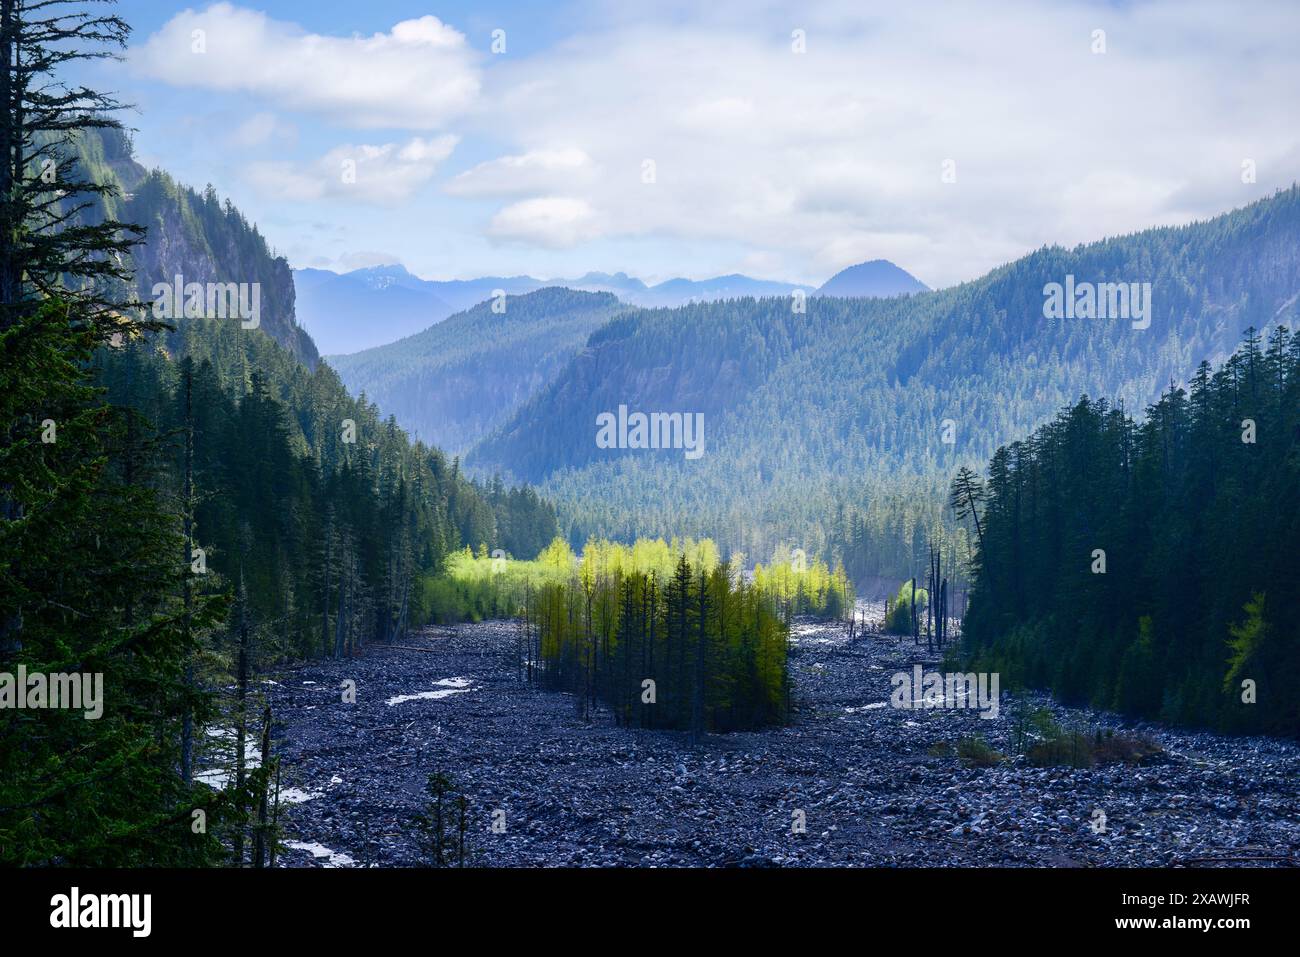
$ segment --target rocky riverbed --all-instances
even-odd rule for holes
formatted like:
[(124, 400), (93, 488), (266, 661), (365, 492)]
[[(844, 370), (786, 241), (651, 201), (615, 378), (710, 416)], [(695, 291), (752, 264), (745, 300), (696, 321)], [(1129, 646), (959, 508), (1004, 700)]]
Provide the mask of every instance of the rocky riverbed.
[[(358, 659), (314, 664), (283, 673), (266, 687), (276, 713), (276, 750), (282, 760), (283, 866), (408, 866), (423, 863), (414, 820), (424, 807), (427, 776), (442, 771), (471, 802), (466, 839), (469, 860), (481, 866), (1276, 866), (1300, 864), (1300, 748), (1294, 742), (1179, 732), (1034, 700), (1051, 709), (1061, 726), (1150, 736), (1164, 751), (1136, 766), (1113, 765), (1084, 770), (1033, 767), (1014, 754), (1015, 708), (1005, 701), (996, 721), (969, 710), (891, 708), (891, 674), (939, 664), (923, 647), (879, 637), (849, 641), (842, 627), (803, 623), (796, 626), (791, 662), (797, 711), (792, 726), (768, 731), (709, 736), (696, 748), (681, 734), (616, 727), (607, 713), (584, 721), (570, 696), (530, 687), (517, 674), (515, 626), (502, 621), (427, 630), (407, 638), (400, 649), (373, 645)], [(1009, 759), (990, 767), (972, 767), (934, 746), (978, 735)], [(344, 703), (340, 684), (355, 681), (356, 703)]]

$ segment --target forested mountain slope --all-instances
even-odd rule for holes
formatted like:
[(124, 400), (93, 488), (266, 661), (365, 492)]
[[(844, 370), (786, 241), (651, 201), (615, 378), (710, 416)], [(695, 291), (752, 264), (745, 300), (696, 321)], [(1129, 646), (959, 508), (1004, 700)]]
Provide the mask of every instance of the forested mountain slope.
[(294, 281), (286, 259), (273, 253), (261, 233), (227, 200), (223, 203), (210, 186), (201, 193), (175, 182), (165, 171), (144, 169), (133, 157), (131, 143), (121, 130), (84, 130), (78, 141), (79, 161), (90, 181), (116, 185), (122, 195), (104, 199), (117, 219), (146, 227), (148, 241), (133, 250), (138, 298), (151, 303), (155, 283), (173, 283), (179, 274), (185, 283), (259, 283), (260, 306), (259, 328), (307, 365), (314, 366), (320, 356), (310, 336), (296, 323)]
[(378, 407), (351, 398), (327, 364), (309, 370), (259, 330), (242, 330), (235, 321), (187, 321), (176, 336), (175, 361), (147, 338), (99, 354), (96, 376), (113, 402), (139, 411), (163, 442), (155, 480), (167, 498), (179, 498), (183, 481), (183, 436), (190, 430), (195, 491), (194, 528), (215, 588), (232, 588), (242, 579), (254, 623), (275, 622), (261, 654), (271, 658), (335, 654), (428, 620), (434, 613), (431, 586), (448, 554), (462, 545), (500, 547), (512, 554), (535, 555), (555, 534), (554, 512), (530, 490), (473, 485), (439, 450), (411, 442), (390, 418), (381, 420)]
[(613, 295), (551, 287), (503, 299), (503, 312), (494, 311), (492, 301), (485, 302), (407, 338), (356, 354), (328, 358), (353, 394), (365, 394), (422, 440), (455, 451), (464, 450), (500, 425), (521, 404), (555, 376), (569, 358), (580, 349), (590, 333), (625, 308)]
[(182, 435), (191, 434), (195, 532), (216, 589), (232, 589), (241, 578), (253, 622), (277, 621), (270, 656), (329, 654), (426, 619), (433, 612), (425, 591), (449, 552), (464, 545), (498, 547), (523, 555), (536, 554), (555, 534), (554, 512), (530, 490), (475, 485), (439, 449), (411, 441), (375, 404), (350, 397), (335, 372), (319, 360), (312, 339), (295, 322), (293, 280), (285, 259), (273, 256), (264, 238), (229, 201), (221, 202), (210, 187), (200, 195), (157, 170), (146, 172), (132, 159), (127, 138), (111, 130), (83, 136), (79, 148), (88, 176), (115, 180), (130, 192), (108, 200), (118, 217), (146, 226), (145, 240), (133, 252), (138, 297), (149, 305), (154, 282), (257, 283), (260, 287), (260, 323), (252, 328), (234, 317), (168, 318), (171, 330), (135, 336), (98, 353), (94, 371), (112, 403), (141, 413), (138, 456), (149, 468), (164, 500), (177, 501), (183, 485)]
[[(466, 459), (476, 469), (501, 468), (539, 482), (558, 500), (571, 535), (714, 534), (730, 546), (763, 554), (778, 541), (843, 552), (856, 579), (875, 573), (902, 574), (922, 562), (926, 538), (941, 536), (942, 491), (958, 463), (983, 463), (998, 445), (1030, 430), (1083, 393), (1117, 397), (1134, 410), (1153, 400), (1172, 381), (1184, 381), (1201, 359), (1217, 360), (1232, 351), (1243, 329), (1294, 322), (1300, 290), (1300, 191), (1294, 187), (1247, 207), (1189, 226), (1155, 229), (1073, 248), (1046, 247), (960, 287), (889, 299), (854, 300), (810, 296), (801, 314), (789, 299), (741, 300), (631, 313), (598, 330), (558, 377)], [(630, 410), (705, 413), (706, 452), (690, 461), (679, 451), (598, 448), (596, 417), (623, 404)], [(1149, 326), (1140, 319), (1046, 318), (1045, 286), (1072, 281), (1151, 284)]]

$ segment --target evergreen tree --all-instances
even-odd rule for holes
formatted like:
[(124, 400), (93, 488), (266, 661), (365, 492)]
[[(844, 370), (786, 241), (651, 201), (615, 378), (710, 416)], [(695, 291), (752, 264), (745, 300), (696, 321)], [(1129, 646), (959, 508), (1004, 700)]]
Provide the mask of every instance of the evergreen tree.
[[(1300, 571), (1294, 559), (1300, 520), (1290, 503), (1300, 500), (1300, 363), (1293, 335), (1284, 326), (1271, 333), (1267, 345), (1249, 328), (1240, 349), (1215, 372), (1202, 362), (1187, 391), (1173, 386), (1136, 422), (1106, 402), (1083, 398), (1024, 441), (999, 450), (990, 463), (985, 491), (984, 532), (976, 557), (973, 589), (962, 650), (971, 661), (1020, 683), (1050, 689), (1066, 700), (1189, 725), (1290, 734), (1300, 731), (1300, 709), (1285, 687), (1300, 670), (1300, 638), (1295, 611), (1300, 605)], [(972, 499), (954, 494), (957, 508)]]

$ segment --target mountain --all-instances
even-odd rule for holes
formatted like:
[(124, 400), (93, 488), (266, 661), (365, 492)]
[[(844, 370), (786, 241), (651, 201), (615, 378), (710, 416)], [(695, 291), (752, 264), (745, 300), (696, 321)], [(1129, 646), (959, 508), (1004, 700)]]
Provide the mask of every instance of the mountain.
[[(796, 284), (735, 274), (700, 280), (676, 278), (651, 285), (624, 272), (611, 273), (591, 272), (576, 278), (543, 280), (522, 276), (443, 281), (423, 280), (396, 264), (359, 269), (341, 274), (319, 269), (300, 269), (293, 271), (298, 287), (298, 315), (325, 354), (350, 354), (398, 340), (488, 299), (499, 291), (518, 296), (550, 285), (581, 291), (611, 293), (627, 304), (651, 308), (675, 307), (693, 302), (749, 297), (789, 296), (795, 289), (811, 290)], [(887, 261), (878, 260), (845, 270), (815, 292), (832, 296), (887, 296), (927, 289), (910, 275)]]
[(469, 280), (431, 281), (417, 280), (432, 289), (452, 307), (453, 312), (463, 311), (485, 301), (501, 292), (511, 295), (520, 295), (534, 291), (548, 284), (528, 276), (501, 277), (490, 276)]
[(397, 264), (358, 269), (341, 274), (319, 269), (294, 269), (299, 297), (298, 310), (303, 326), (308, 329), (325, 354), (354, 353), (396, 341), (416, 333), (491, 297), (498, 289), (514, 295), (532, 291), (544, 285), (531, 277), (486, 277), (474, 280), (430, 281), (415, 276)]
[[(456, 310), (430, 290), (402, 281), (402, 276), (379, 274), (366, 270), (340, 275), (322, 270), (296, 270), (293, 275), (298, 292), (298, 308), (303, 324), (324, 353), (354, 351), (392, 341), (396, 337), (413, 334), (445, 318)], [(410, 276), (399, 266), (383, 268)]]
[(612, 274), (591, 272), (576, 279), (555, 279), (550, 283), (576, 289), (611, 292), (627, 303), (648, 308), (680, 306), (692, 302), (733, 298), (789, 295), (798, 285), (779, 281), (755, 279), (739, 274), (733, 274), (700, 280), (673, 278), (651, 286), (622, 272)]
[(588, 335), (626, 307), (609, 292), (581, 292), (555, 286), (504, 299), (504, 312), (494, 312), (492, 302), (484, 302), (404, 339), (357, 353), (327, 358), (354, 396), (363, 393), (393, 415), (419, 439), (452, 450), (464, 450), (503, 423), (508, 416), (559, 372), (567, 360), (581, 348)]
[(671, 279), (648, 288), (641, 298), (628, 300), (647, 307), (671, 307), (695, 302), (747, 297), (788, 296), (796, 289), (805, 287), (779, 281), (755, 279), (739, 274), (733, 274), (697, 281), (682, 279)]
[(305, 289), (309, 289), (339, 277), (338, 274), (328, 270), (308, 268), (292, 270), (296, 289), (300, 297)]
[(648, 287), (643, 281), (622, 272), (612, 274), (592, 271), (576, 279), (555, 279), (549, 284), (587, 291), (612, 293), (629, 302), (633, 302), (646, 294)]
[[(475, 470), (508, 469), (517, 477), (544, 482), (574, 540), (593, 534), (625, 538), (640, 534), (710, 534), (753, 555), (765, 555), (777, 541), (857, 556), (855, 576), (904, 573), (925, 561), (916, 551), (929, 531), (950, 523), (941, 494), (958, 464), (982, 466), (998, 445), (1027, 433), (1083, 393), (1111, 398), (1139, 410), (1172, 381), (1185, 381), (1200, 360), (1226, 357), (1245, 328), (1296, 322), (1300, 288), (1300, 192), (1293, 188), (1245, 208), (1190, 226), (1156, 229), (1069, 249), (1046, 247), (959, 287), (882, 299), (811, 297), (801, 315), (781, 299), (744, 299), (626, 313), (595, 332), (557, 377), (465, 458)], [(624, 407), (631, 411), (704, 413), (704, 455), (688, 459), (682, 451), (603, 448), (597, 443), (597, 416)], [(1084, 288), (1089, 283), (1125, 283), (1149, 319), (1072, 319), (1053, 311), (1045, 290)]]
[(817, 290), (820, 295), (844, 297), (887, 297), (927, 291), (928, 287), (911, 275), (887, 260), (874, 260), (849, 267), (836, 274)]
[[(229, 200), (220, 201), (211, 186), (199, 193), (158, 170), (147, 170), (134, 159), (130, 140), (118, 130), (84, 130), (77, 140), (77, 161), (88, 180), (118, 186), (123, 195), (101, 197), (81, 215), (112, 217), (146, 226), (145, 241), (132, 250), (137, 295), (149, 303), (156, 282), (255, 283), (261, 288), (258, 326), (247, 328), (236, 319), (174, 317), (171, 329), (101, 352), (95, 372), (115, 403), (136, 407), (167, 436), (179, 435), (179, 363), (193, 360), (196, 395), (193, 404), (207, 432), (196, 436), (196, 457), (211, 462), (211, 474), (200, 483), (205, 497), (198, 524), (219, 568), (233, 574), (229, 559), (243, 554), (252, 600), (268, 609), (285, 600), (288, 572), (268, 570), (286, 563), (302, 574), (315, 559), (287, 554), (319, 535), (323, 523), (336, 522), (336, 535), (349, 526), (361, 551), (393, 533), (367, 527), (393, 490), (385, 484), (392, 475), (405, 474), (421, 491), (391, 505), (394, 517), (404, 509), (418, 540), (413, 544), (423, 576), (439, 574), (444, 555), (463, 544), (493, 543), (522, 554), (534, 554), (554, 537), (553, 509), (530, 490), (475, 485), (446, 460), (442, 450), (409, 439), (384, 408), (352, 398), (333, 369), (321, 361), (312, 337), (295, 322), (295, 288), (328, 288), (340, 277), (326, 270), (291, 271), (285, 259), (273, 253), (262, 235)], [(358, 271), (352, 282), (377, 294), (419, 290), (422, 281), (395, 266)], [(300, 498), (280, 512), (267, 487), (253, 488), (270, 475)], [(365, 601), (377, 601), (378, 577), (371, 576)], [(346, 497), (354, 515), (328, 511)], [(344, 437), (345, 422), (351, 422), (357, 440)], [(231, 433), (246, 424), (251, 433), (235, 439)], [(366, 561), (367, 568), (384, 565), (373, 553)], [(256, 510), (265, 508), (267, 518), (249, 519)], [(315, 585), (294, 581), (304, 592)]]
[(173, 284), (179, 274), (185, 283), (256, 283), (259, 290), (259, 328), (306, 365), (313, 368), (320, 358), (314, 341), (296, 322), (294, 277), (286, 260), (271, 251), (264, 237), (228, 200), (223, 203), (210, 186), (201, 193), (178, 183), (162, 170), (147, 170), (134, 159), (129, 138), (116, 130), (86, 131), (78, 138), (78, 161), (93, 182), (116, 185), (123, 195), (104, 199), (109, 212), (122, 220), (146, 226), (146, 242), (132, 250), (138, 295), (143, 302), (152, 302), (155, 283)]

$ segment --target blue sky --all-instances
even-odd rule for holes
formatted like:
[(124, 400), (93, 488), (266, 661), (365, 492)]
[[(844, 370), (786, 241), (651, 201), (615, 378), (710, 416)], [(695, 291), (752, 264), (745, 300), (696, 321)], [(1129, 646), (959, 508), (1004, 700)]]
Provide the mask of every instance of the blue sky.
[[(1294, 3), (1259, 4), (1007, 2), (980, 9), (970, 3), (665, 3), (275, 2), (174, 5), (162, 0), (123, 0), (118, 7), (136, 30), (126, 63), (98, 66), (95, 81), (135, 103), (136, 153), (193, 186), (210, 183), (236, 203), (294, 265), (343, 269), (395, 260), (428, 279), (526, 273), (546, 278), (620, 269), (650, 280), (737, 272), (814, 284), (853, 262), (887, 257), (935, 287), (959, 282), (1046, 243), (1072, 244), (1140, 228), (1210, 216), (1291, 184), (1300, 169), (1300, 70), (1292, 49), (1300, 18)], [(495, 30), (504, 30), (505, 51), (492, 51)]]

